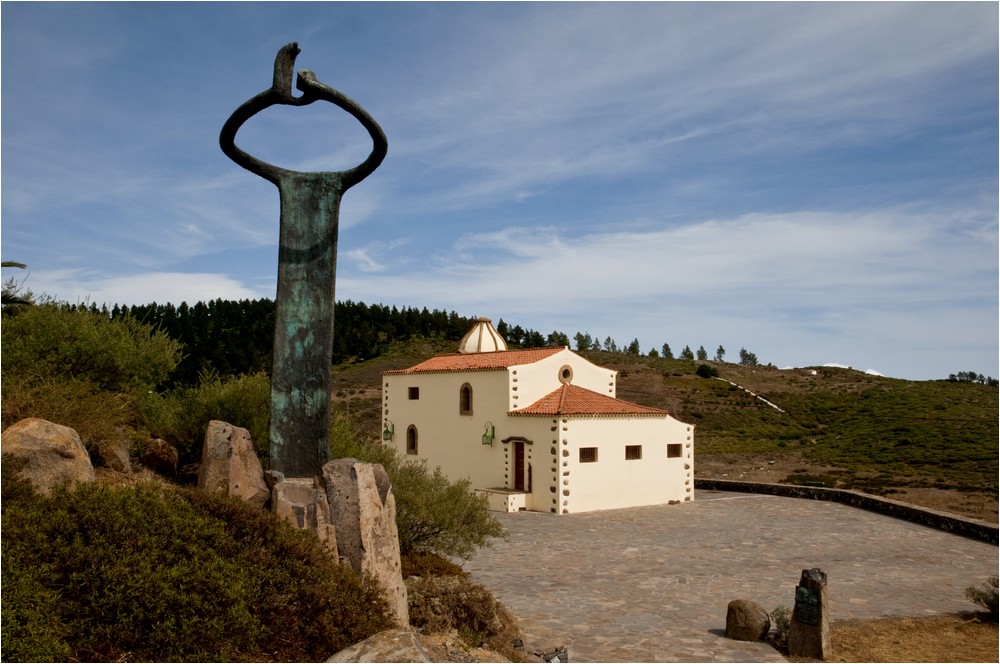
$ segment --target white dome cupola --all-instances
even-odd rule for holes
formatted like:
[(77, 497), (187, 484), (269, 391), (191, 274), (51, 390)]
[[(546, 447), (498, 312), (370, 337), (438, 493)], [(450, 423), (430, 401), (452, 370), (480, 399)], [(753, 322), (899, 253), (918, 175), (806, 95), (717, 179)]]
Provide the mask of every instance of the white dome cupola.
[(459, 343), (458, 353), (474, 353), (504, 351), (508, 350), (506, 342), (493, 326), (490, 318), (482, 317), (476, 319), (475, 324)]

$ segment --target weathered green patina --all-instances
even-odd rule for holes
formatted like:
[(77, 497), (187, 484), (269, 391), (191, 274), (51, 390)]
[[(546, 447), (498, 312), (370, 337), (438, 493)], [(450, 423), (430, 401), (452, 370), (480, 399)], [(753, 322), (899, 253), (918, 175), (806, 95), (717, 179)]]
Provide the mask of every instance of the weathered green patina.
[[(378, 124), (355, 101), (316, 80), (312, 72), (300, 69), (295, 85), (302, 95), (294, 98), (291, 87), (295, 59), (300, 51), (296, 42), (282, 47), (275, 58), (273, 86), (244, 103), (229, 117), (220, 134), (220, 145), (224, 153), (242, 167), (278, 186), (280, 197), (279, 256), (275, 334), (271, 380), (270, 468), (291, 477), (317, 476), (329, 458), (332, 383), (331, 362), (333, 344), (336, 261), (340, 201), (344, 193), (375, 170), (387, 154), (387, 139)], [(305, 106), (316, 101), (328, 101), (353, 115), (368, 131), (375, 146), (362, 164), (344, 171), (306, 173), (281, 168), (254, 158), (235, 145), (235, 136), (241, 126), (255, 114), (273, 105)]]

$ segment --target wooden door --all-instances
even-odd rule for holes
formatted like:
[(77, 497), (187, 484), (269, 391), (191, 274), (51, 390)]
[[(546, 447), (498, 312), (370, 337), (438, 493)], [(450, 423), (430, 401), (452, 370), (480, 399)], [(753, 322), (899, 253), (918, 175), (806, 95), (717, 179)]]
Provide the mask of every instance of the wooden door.
[(515, 479), (515, 489), (521, 491), (525, 491), (525, 446), (524, 442), (519, 441), (515, 443), (515, 465), (514, 469)]

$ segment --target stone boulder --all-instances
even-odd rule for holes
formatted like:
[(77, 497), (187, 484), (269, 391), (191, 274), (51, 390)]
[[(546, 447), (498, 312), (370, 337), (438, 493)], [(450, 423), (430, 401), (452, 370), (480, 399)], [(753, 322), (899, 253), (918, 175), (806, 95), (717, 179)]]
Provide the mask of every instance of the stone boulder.
[(220, 493), (239, 498), (262, 509), (270, 498), (271, 493), (265, 482), (262, 466), (255, 453), (249, 431), (220, 421), (214, 420), (209, 423), (206, 432), (201, 465), (198, 474), (198, 487), (210, 492)]
[(319, 478), (307, 478), (277, 479), (280, 474), (269, 470), (266, 477), (269, 482), (276, 478), (271, 495), (271, 508), (275, 515), (291, 523), (294, 527), (314, 533), (319, 540), (330, 552), (339, 557), (336, 530), (332, 522), (326, 492)]
[(391, 663), (414, 662), (433, 662), (414, 633), (404, 629), (396, 629), (380, 632), (330, 657), (326, 662), (380, 662)]
[(147, 442), (140, 460), (145, 467), (161, 475), (174, 479), (177, 475), (179, 459), (179, 454), (176, 448), (162, 439), (153, 439)]
[(340, 559), (356, 570), (372, 574), (380, 583), (386, 594), (390, 608), (400, 627), (409, 626), (406, 587), (402, 578), (395, 501), (388, 475), (381, 465), (366, 463), (353, 459), (332, 460), (323, 466), (322, 472), (333, 524), (335, 528)]
[(123, 431), (118, 431), (118, 435), (111, 439), (97, 441), (94, 446), (94, 455), (98, 465), (123, 473), (131, 473), (131, 464), (129, 452), (130, 444), (128, 434)]
[(726, 625), (726, 636), (735, 640), (755, 642), (764, 639), (770, 630), (771, 623), (769, 613), (755, 602), (745, 599), (738, 599), (729, 603), (727, 612)]
[(70, 428), (37, 418), (28, 418), (15, 423), (2, 432), (0, 446), (5, 457), (11, 457), (23, 464), (18, 474), (31, 482), (39, 492), (47, 494), (57, 485), (65, 483), (71, 484), (91, 482), (95, 480), (95, 472), (88, 453), (76, 431)]

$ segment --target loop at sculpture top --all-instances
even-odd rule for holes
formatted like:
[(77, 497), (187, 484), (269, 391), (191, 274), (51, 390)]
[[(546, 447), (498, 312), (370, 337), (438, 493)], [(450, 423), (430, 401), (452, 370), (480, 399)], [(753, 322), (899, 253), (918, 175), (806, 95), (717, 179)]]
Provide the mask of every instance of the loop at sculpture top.
[(367, 159), (356, 167), (342, 171), (325, 173), (339, 180), (341, 192), (360, 182), (378, 167), (387, 154), (387, 139), (381, 128), (370, 115), (353, 100), (342, 93), (319, 82), (311, 71), (300, 69), (295, 86), (303, 94), (299, 97), (292, 96), (291, 85), (295, 59), (300, 52), (298, 44), (294, 42), (281, 47), (276, 57), (272, 87), (251, 98), (234, 111), (222, 128), (219, 140), (222, 151), (231, 159), (243, 168), (280, 186), (280, 181), (297, 172), (267, 163), (247, 153), (235, 145), (235, 136), (241, 126), (254, 115), (273, 105), (305, 106), (317, 101), (327, 101), (345, 110), (357, 119), (369, 133), (373, 141), (373, 148)]

